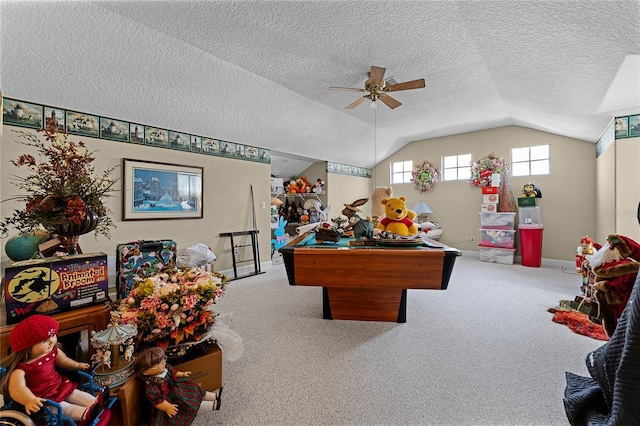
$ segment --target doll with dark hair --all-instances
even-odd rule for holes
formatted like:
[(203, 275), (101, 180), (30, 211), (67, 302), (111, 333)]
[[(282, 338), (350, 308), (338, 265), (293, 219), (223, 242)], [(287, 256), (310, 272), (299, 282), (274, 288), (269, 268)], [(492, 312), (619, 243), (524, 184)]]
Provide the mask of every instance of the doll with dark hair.
[(77, 389), (77, 384), (59, 373), (56, 368), (71, 370), (85, 370), (89, 368), (89, 364), (71, 359), (56, 345), (59, 325), (55, 319), (44, 315), (33, 315), (19, 322), (10, 333), (9, 339), (12, 352), (2, 363), (6, 370), (6, 374), (1, 383), (2, 394), (9, 396), (13, 401), (23, 406), (28, 415), (36, 413), (44, 406), (45, 398), (61, 404), (63, 415), (76, 421), (93, 420), (100, 414), (109, 391), (108, 387), (97, 397), (87, 392)]
[(145, 350), (137, 356), (134, 366), (135, 374), (145, 382), (145, 396), (152, 405), (151, 422), (154, 426), (167, 426), (191, 424), (198, 413), (220, 409), (221, 401), (222, 387), (212, 392), (206, 391), (199, 385), (192, 380), (190, 371), (182, 372), (174, 369), (166, 363), (166, 354), (161, 347), (152, 347)]

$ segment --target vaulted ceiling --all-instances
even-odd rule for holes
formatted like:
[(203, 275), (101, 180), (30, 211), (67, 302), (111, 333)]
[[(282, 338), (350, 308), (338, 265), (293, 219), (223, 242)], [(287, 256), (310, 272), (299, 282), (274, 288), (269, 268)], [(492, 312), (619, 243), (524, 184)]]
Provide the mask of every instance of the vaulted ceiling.
[[(636, 0), (614, 1), (473, 1), (453, 0), (449, 1), (186, 1), (0, 2), (1, 28), (1, 88), (5, 96), (272, 149), (274, 154), (370, 167), (412, 141), (509, 125), (523, 126), (596, 143), (615, 113), (604, 98), (626, 57), (640, 54), (640, 3)], [(331, 86), (362, 88), (372, 65), (386, 68), (385, 78), (400, 82), (425, 78), (426, 88), (392, 93), (402, 105), (392, 110), (378, 100), (376, 110), (366, 102), (353, 109), (344, 109), (364, 93), (327, 90)]]

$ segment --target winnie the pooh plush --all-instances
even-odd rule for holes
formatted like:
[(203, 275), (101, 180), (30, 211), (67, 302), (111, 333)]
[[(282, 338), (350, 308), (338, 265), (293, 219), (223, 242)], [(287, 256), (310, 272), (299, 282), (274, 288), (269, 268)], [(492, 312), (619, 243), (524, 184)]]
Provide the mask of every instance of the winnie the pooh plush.
[(415, 235), (419, 233), (417, 225), (413, 221), (417, 215), (412, 210), (408, 210), (405, 203), (406, 201), (406, 197), (402, 196), (397, 198), (383, 198), (380, 203), (384, 205), (385, 211), (385, 217), (380, 220), (377, 226), (380, 230), (403, 236)]

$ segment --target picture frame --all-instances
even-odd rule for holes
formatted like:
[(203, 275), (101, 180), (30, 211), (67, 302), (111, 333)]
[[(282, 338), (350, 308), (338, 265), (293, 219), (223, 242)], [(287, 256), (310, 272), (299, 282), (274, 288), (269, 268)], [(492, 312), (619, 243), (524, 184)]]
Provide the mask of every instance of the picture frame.
[(216, 155), (216, 156), (220, 154), (219, 143), (219, 141), (215, 139), (209, 138), (203, 138), (202, 143), (202, 152), (209, 155)]
[(172, 131), (170, 129), (169, 134), (169, 148), (184, 151), (191, 151), (191, 146), (190, 135), (185, 133)]
[(145, 145), (144, 134), (144, 125), (135, 123), (130, 123), (130, 133), (129, 142), (131, 143)]
[(145, 126), (145, 145), (167, 148), (169, 139), (167, 131), (163, 129), (149, 126)]
[(129, 142), (130, 133), (129, 122), (123, 121), (102, 117), (100, 117), (100, 137), (103, 139), (118, 141), (123, 142)]
[(270, 150), (260, 148), (258, 149), (259, 155), (259, 160), (260, 162), (269, 163), (271, 162), (271, 157)]
[(227, 157), (234, 158), (236, 154), (236, 144), (232, 142), (224, 141), (220, 140), (222, 141), (219, 141), (219, 152), (221, 156)]
[(203, 167), (123, 158), (123, 204), (122, 215), (123, 221), (146, 220), (189, 219), (203, 218)]
[(640, 115), (629, 116), (629, 124), (628, 122), (629, 130), (629, 136), (632, 137), (639, 137), (640, 135)]
[(202, 149), (202, 137), (194, 135), (191, 135), (191, 152), (195, 152), (200, 153)]
[(258, 161), (259, 157), (259, 155), (258, 148), (253, 146), (246, 146), (245, 149), (245, 157), (247, 160)]
[(41, 105), (11, 99), (7, 98), (3, 98), (3, 118), (4, 124), (21, 126), (24, 127), (39, 129), (43, 127), (43, 109)]
[(57, 131), (63, 131), (66, 127), (66, 111), (63, 109), (45, 106), (44, 107), (44, 123), (46, 124), (50, 119), (55, 118), (58, 123), (58, 127)]
[(68, 133), (95, 138), (99, 138), (99, 117), (97, 116), (80, 112), (70, 111), (66, 111), (66, 126)]
[(628, 117), (616, 117), (614, 127), (615, 125), (615, 137), (616, 139), (620, 138), (624, 138), (628, 137)]

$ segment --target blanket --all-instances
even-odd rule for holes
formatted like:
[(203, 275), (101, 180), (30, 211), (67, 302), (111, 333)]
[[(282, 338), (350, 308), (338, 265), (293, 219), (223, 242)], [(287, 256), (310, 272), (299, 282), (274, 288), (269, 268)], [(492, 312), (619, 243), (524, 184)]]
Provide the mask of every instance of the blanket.
[(583, 377), (567, 372), (564, 399), (565, 412), (572, 426), (617, 426), (640, 425), (640, 404), (637, 399), (640, 394), (640, 335), (640, 274), (638, 274), (628, 301), (620, 317), (615, 330), (609, 341), (586, 356), (586, 364), (591, 377)]

